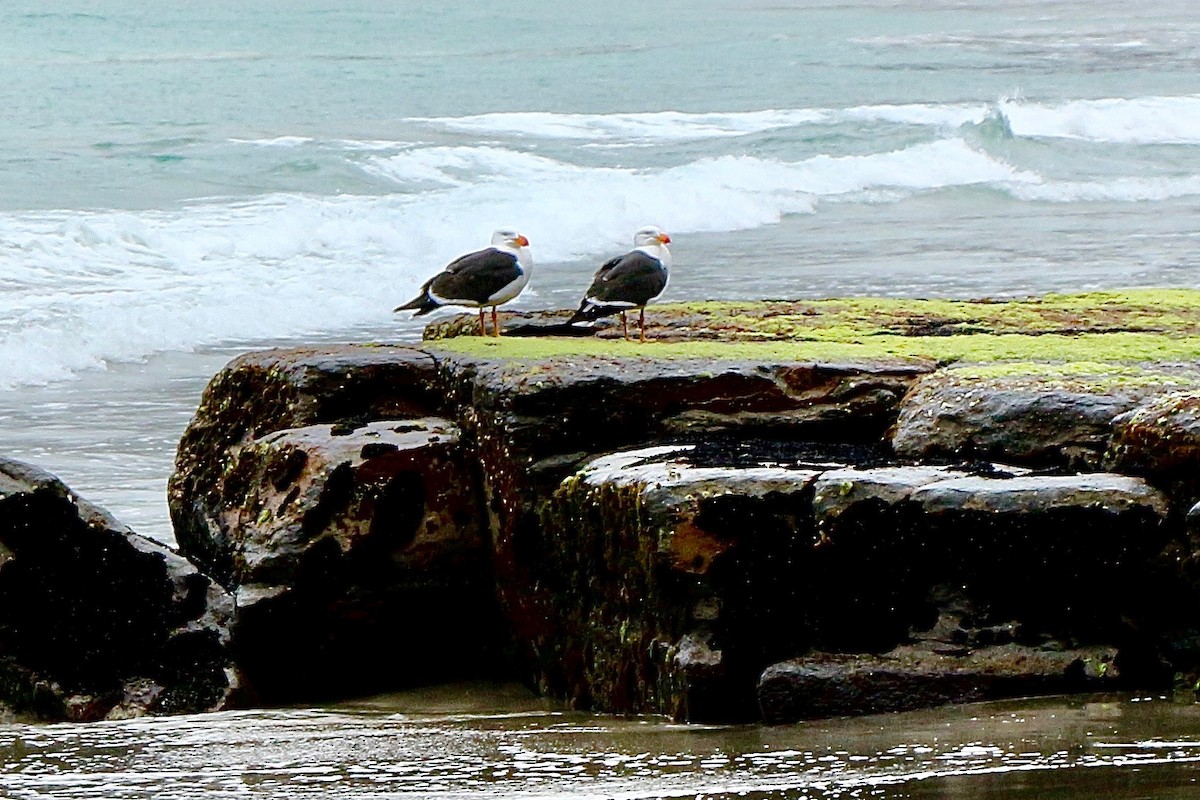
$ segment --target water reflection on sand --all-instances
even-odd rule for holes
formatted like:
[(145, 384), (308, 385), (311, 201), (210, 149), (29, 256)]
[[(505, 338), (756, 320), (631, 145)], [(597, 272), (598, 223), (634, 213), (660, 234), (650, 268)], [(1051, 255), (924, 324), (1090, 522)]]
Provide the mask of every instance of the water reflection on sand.
[(1025, 700), (775, 727), (678, 725), (656, 718), (619, 718), (558, 710), (514, 687), (474, 685), (411, 692), (324, 708), (264, 710), (83, 725), (11, 725), (0, 728), (0, 784), (3, 796), (18, 798), (201, 798), (265, 797), (380, 798), (817, 798), (850, 797), (917, 798), (1194, 797), (1200, 775), (1200, 709), (1161, 698), (1118, 696)]

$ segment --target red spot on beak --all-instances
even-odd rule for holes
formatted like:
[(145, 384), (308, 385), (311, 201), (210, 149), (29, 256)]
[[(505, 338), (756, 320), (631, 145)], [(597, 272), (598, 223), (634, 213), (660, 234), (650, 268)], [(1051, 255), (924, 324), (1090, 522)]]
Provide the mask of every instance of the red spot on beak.
[(515, 241), (517, 245), (522, 247), (529, 246), (529, 240), (523, 235), (519, 235)]
[(659, 237), (659, 241), (664, 244), (670, 243), (671, 239), (669, 235), (664, 232)]

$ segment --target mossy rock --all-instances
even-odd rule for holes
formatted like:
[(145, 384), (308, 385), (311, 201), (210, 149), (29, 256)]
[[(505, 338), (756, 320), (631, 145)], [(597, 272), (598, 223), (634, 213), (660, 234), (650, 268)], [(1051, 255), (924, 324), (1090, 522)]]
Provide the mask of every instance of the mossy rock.
[(1200, 291), (1145, 289), (1003, 300), (931, 300), (868, 298), (810, 301), (709, 302), (653, 305), (647, 315), (648, 343), (618, 341), (621, 327), (610, 320), (596, 328), (594, 338), (567, 337), (564, 311), (507, 314), (510, 336), (498, 339), (470, 335), (478, 330), (470, 314), (430, 324), (424, 335), (435, 348), (478, 357), (509, 359), (543, 359), (590, 356), (666, 359), (926, 359), (945, 364), (955, 362), (991, 364), (1002, 362), (1124, 364), (1186, 362), (1200, 356)]

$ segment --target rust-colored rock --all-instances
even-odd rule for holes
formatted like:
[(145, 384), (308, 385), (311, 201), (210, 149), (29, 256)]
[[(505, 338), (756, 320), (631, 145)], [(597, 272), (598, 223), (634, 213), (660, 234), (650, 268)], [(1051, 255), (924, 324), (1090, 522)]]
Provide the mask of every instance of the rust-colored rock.
[[(1049, 653), (1107, 653), (1106, 677), (1160, 687), (1165, 672), (1200, 663), (1200, 634), (1189, 613), (1198, 595), (1184, 570), (1195, 547), (1183, 533), (1184, 506), (1158, 479), (1098, 472), (1117, 417), (1160, 391), (1147, 385), (1110, 391), (1028, 379), (968, 380), (910, 362), (828, 363), (712, 361), (593, 356), (498, 359), (431, 344), (418, 348), (339, 347), (245, 355), (214, 379), (181, 447), (170, 498), (182, 548), (238, 592), (237, 651), (260, 684), (282, 699), (312, 698), (448, 675), (462, 664), (484, 670), (511, 666), (548, 694), (605, 711), (666, 713), (682, 719), (750, 719), (759, 714), (758, 680), (769, 665), (806, 657), (844, 665), (843, 678), (876, 669), (879, 652), (904, 655), (890, 686), (919, 687), (926, 673), (946, 675), (948, 693), (912, 688), (921, 696), (964, 699), (995, 656), (1042, 663), (1030, 675), (1075, 675), (1073, 664)], [(512, 660), (495, 658), (493, 632), (508, 634)], [(1075, 687), (1074, 683), (1004, 678), (1005, 685)], [(527, 323), (551, 331), (562, 321), (544, 315)]]
[(324, 348), (275, 349), (245, 354), (232, 361), (207, 385), (198, 408), (178, 447), (174, 471), (167, 490), (176, 538), (181, 551), (224, 584), (231, 579), (230, 543), (225, 530), (215, 524), (211, 510), (238, 446), (273, 431), (317, 423), (360, 423), (375, 419), (394, 419), (423, 416), (440, 411), (440, 400), (430, 379), (436, 367), (433, 359), (421, 351), (407, 347), (335, 346)]
[[(562, 546), (543, 523), (539, 510), (561, 481), (588, 458), (623, 447), (642, 446), (666, 439), (708, 440), (722, 435), (800, 440), (808, 438), (877, 442), (894, 419), (896, 404), (910, 385), (930, 367), (895, 361), (876, 363), (764, 363), (587, 358), (528, 363), (450, 356), (441, 361), (449, 397), (461, 410), (460, 423), (475, 443), (485, 488), (499, 595), (505, 616), (513, 627), (520, 660), (529, 665), (544, 665), (559, 635), (560, 615), (554, 610), (561, 580), (544, 568)], [(550, 693), (584, 696), (541, 673)]]
[(706, 466), (695, 463), (693, 445), (667, 445), (600, 457), (563, 483), (543, 517), (544, 530), (555, 547), (544, 552), (538, 576), (558, 576), (544, 601), (558, 625), (537, 647), (542, 683), (577, 702), (619, 711), (666, 713), (682, 719), (748, 719), (756, 715), (752, 684), (771, 656), (794, 651), (795, 644), (779, 614), (791, 608), (793, 550), (808, 546), (810, 484), (818, 473), (811, 468)]
[(277, 431), (237, 447), (212, 518), (231, 544), (231, 581), (239, 606), (233, 633), (238, 658), (260, 693), (269, 699), (346, 695), (428, 679), (475, 674), (479, 656), (494, 649), (498, 626), (494, 611), (490, 562), (475, 477), (461, 450), (457, 426), (444, 418), (424, 418), (373, 422), (362, 426), (316, 425)]
[[(1088, 647), (1128, 665), (1128, 679), (1152, 684), (1164, 681), (1166, 651), (1155, 633), (1171, 590), (1164, 590), (1162, 552), (1173, 542), (1165, 497), (1140, 479), (1109, 474), (1041, 475), (1017, 468), (917, 466), (846, 468), (835, 463), (848, 452), (764, 453), (764, 464), (714, 465), (695, 444), (642, 448), (597, 458), (563, 483), (543, 519), (543, 531), (558, 547), (540, 552), (556, 627), (538, 645), (544, 682), (557, 693), (608, 709), (665, 713), (688, 719), (753, 718), (752, 688), (763, 668), (783, 654), (824, 653), (802, 663), (821, 665), (814, 680), (830, 681), (830, 713), (840, 713), (856, 691), (857, 712), (998, 696), (1006, 692), (1066, 690), (1077, 659), (1054, 654)], [(888, 676), (876, 694), (861, 688), (867, 673)], [(921, 640), (950, 648), (918, 659)], [(973, 689), (990, 672), (996, 672), (996, 688)], [(877, 695), (907, 691), (913, 698), (882, 700)], [(972, 658), (944, 659), (965, 646)], [(822, 700), (800, 715), (818, 714)], [(778, 710), (777, 719), (800, 713)]]
[(1171, 393), (1155, 398), (1117, 418), (1111, 446), (1107, 455), (1107, 463), (1115, 470), (1145, 476), (1172, 493), (1181, 505), (1188, 505), (1200, 500), (1200, 391)]

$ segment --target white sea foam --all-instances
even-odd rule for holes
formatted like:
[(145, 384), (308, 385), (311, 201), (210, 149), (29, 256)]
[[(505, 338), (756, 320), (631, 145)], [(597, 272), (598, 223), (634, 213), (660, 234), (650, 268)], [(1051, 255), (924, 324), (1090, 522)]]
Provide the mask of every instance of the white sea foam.
[(1036, 104), (1005, 100), (999, 106), (1015, 136), (1069, 138), (1101, 142), (1120, 142), (1138, 144), (1200, 144), (1200, 95), (1146, 98), (1081, 100), (1057, 105)]
[(584, 140), (599, 142), (662, 142), (734, 137), (806, 125), (827, 125), (850, 121), (874, 120), (907, 124), (943, 126), (983, 120), (990, 108), (983, 104), (907, 104), (867, 106), (844, 109), (801, 109), (740, 112), (687, 113), (674, 111), (612, 114), (572, 114), (541, 112), (509, 112), (460, 117), (414, 118), (407, 120), (450, 130), (482, 134), (551, 139)]
[[(582, 167), (543, 156), (496, 147), (430, 147), (374, 159), (367, 169), (403, 184), (415, 181), (437, 181), (448, 186), (477, 186), (498, 181), (518, 181), (513, 190), (547, 192), (554, 184), (574, 182), (591, 194), (623, 197), (626, 201), (639, 192), (654, 192), (653, 185), (668, 181), (689, 183), (672, 189), (705, 195), (728, 189), (755, 194), (776, 194), (781, 191), (820, 196), (877, 187), (902, 187), (918, 189), (996, 181), (1034, 181), (1036, 176), (1021, 171), (952, 137), (887, 153), (840, 157), (821, 155), (798, 163), (746, 156), (728, 156), (704, 159), (663, 170)], [(708, 210), (710, 214), (721, 214), (719, 207)]]
[(512, 112), (441, 118), (413, 118), (407, 121), (425, 123), (454, 131), (561, 139), (598, 140), (655, 140), (660, 141), (702, 139), (737, 136), (807, 123), (824, 122), (827, 111), (798, 109), (779, 111), (772, 110), (738, 113), (687, 113), (674, 111), (607, 114), (572, 114), (541, 112)]
[(0, 216), (0, 386), (52, 382), (110, 362), (141, 359), (153, 353), (231, 341), (268, 340), (388, 322), (392, 305), (407, 299), (428, 273), (465, 251), (483, 245), (497, 223), (516, 224), (532, 239), (535, 261), (546, 263), (594, 257), (626, 242), (630, 230), (652, 219), (675, 233), (744, 230), (774, 223), (785, 215), (811, 212), (819, 201), (848, 193), (892, 190), (900, 197), (913, 191), (980, 183), (1027, 183), (1037, 179), (950, 138), (889, 153), (839, 158), (823, 156), (794, 163), (745, 156), (706, 158), (666, 169), (588, 168), (541, 156), (493, 147), (426, 147), (369, 159), (365, 167), (405, 187), (424, 182), (424, 189), (379, 196), (269, 196), (246, 202), (208, 202), (173, 211), (24, 213)]
[(393, 180), (400, 184), (419, 183), (436, 183), (448, 186), (472, 184), (497, 178), (522, 179), (535, 179), (591, 172), (602, 174), (608, 170), (600, 169), (589, 170), (545, 157), (504, 148), (486, 146), (439, 146), (410, 149), (395, 155), (373, 157), (365, 166), (368, 172)]
[(847, 120), (878, 121), (919, 126), (941, 127), (956, 127), (966, 124), (983, 122), (990, 112), (990, 107), (985, 104), (917, 104), (873, 105), (850, 108), (843, 111), (831, 112), (830, 121), (842, 122)]
[(719, 113), (658, 112), (592, 115), (541, 112), (499, 113), (460, 117), (418, 118), (407, 120), (444, 129), (486, 135), (575, 140), (604, 143), (664, 142), (741, 136), (803, 125), (824, 126), (853, 122), (878, 122), (951, 129), (966, 124), (977, 124), (998, 111), (1006, 118), (1014, 135), (1028, 137), (1064, 137), (1101, 142), (1158, 143), (1200, 143), (1200, 94), (1170, 97), (1108, 98), (1053, 104), (1032, 103), (1014, 99), (1002, 99), (994, 104), (975, 103), (867, 105), (840, 109), (821, 108)]
[(232, 143), (239, 144), (248, 144), (269, 147), (296, 147), (313, 142), (312, 137), (298, 136), (278, 136), (269, 138), (255, 139), (243, 139), (235, 138), (228, 140)]
[(1015, 184), (1006, 188), (1015, 197), (1022, 200), (1061, 203), (1088, 202), (1132, 202), (1161, 201), (1179, 198), (1200, 196), (1200, 175), (1173, 178), (1161, 177), (1123, 177), (1102, 181), (1064, 181), (1039, 184)]

